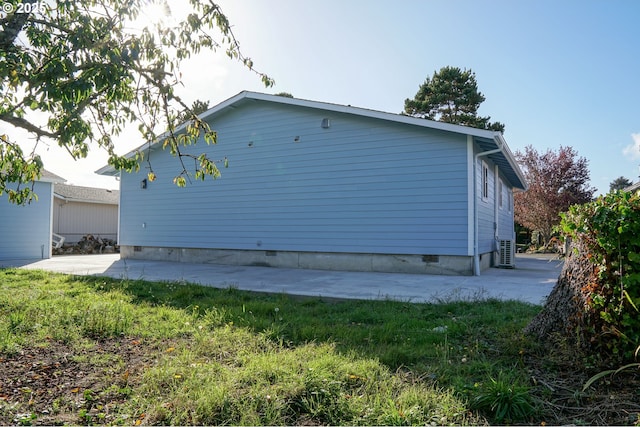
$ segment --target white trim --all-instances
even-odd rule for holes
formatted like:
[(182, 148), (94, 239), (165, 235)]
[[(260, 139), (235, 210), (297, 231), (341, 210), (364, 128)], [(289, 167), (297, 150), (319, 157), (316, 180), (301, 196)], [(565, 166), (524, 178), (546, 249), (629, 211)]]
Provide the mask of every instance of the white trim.
[(495, 133), (494, 139), (499, 147), (502, 147), (502, 153), (506, 158), (511, 167), (514, 171), (523, 185), (524, 187), (523, 191), (526, 191), (528, 188), (528, 184), (522, 171), (519, 166), (504, 137), (501, 133)]
[(121, 228), (121, 216), (122, 194), (122, 172), (118, 170), (118, 181), (119, 189), (118, 198), (119, 196), (118, 205), (117, 227), (117, 231), (116, 242), (119, 246), (120, 244)]
[[(479, 233), (478, 206), (478, 196), (474, 193), (474, 240), (473, 263), (473, 273), (476, 277), (480, 275)], [(501, 152), (505, 146), (499, 145), (497, 149), (487, 151), (479, 152), (474, 156), (474, 179), (477, 179), (477, 165), (479, 157), (484, 157)], [(477, 189), (477, 181), (474, 185), (474, 189)], [(500, 140), (496, 138), (496, 142), (500, 142)]]
[(477, 192), (475, 188), (475, 183), (474, 174), (475, 170), (474, 165), (474, 149), (473, 138), (471, 135), (467, 135), (467, 185), (468, 207), (468, 225), (467, 229), (468, 243), (468, 250), (467, 254), (470, 256), (474, 256), (474, 217), (475, 199)]
[(61, 195), (54, 192), (54, 197), (65, 202), (85, 203), (90, 204), (99, 204), (110, 205), (112, 206), (118, 204), (118, 202), (114, 202), (102, 201), (85, 199), (66, 197)]
[(219, 111), (243, 99), (249, 99), (273, 102), (315, 109), (321, 109), (333, 112), (343, 113), (413, 125), (468, 135), (492, 139), (499, 135), (499, 132), (492, 131), (420, 118), (368, 109), (316, 101), (285, 97), (255, 92), (244, 91), (239, 94), (219, 104), (201, 115), (201, 119), (205, 119)]
[(502, 183), (499, 177), (499, 169), (498, 165), (494, 165), (494, 237), (497, 241), (499, 234), (499, 222), (500, 224), (499, 211), (500, 208), (499, 203), (499, 198), (501, 196), (498, 192)]
[(486, 161), (482, 160), (481, 163), (480, 189), (480, 197), (482, 201), (487, 202), (489, 201), (489, 167)]
[[(494, 140), (499, 147), (504, 141), (502, 135), (498, 132), (414, 117), (362, 108), (329, 103), (300, 99), (247, 91), (244, 91), (220, 103), (198, 116), (205, 120), (228, 108), (235, 108), (237, 103), (253, 101), (263, 101), (340, 113), (349, 114), (370, 118), (389, 121), (404, 124), (456, 133)], [(101, 175), (116, 175), (115, 170), (111, 165), (107, 165), (94, 172)], [(149, 147), (149, 143), (145, 142), (124, 156), (130, 158), (143, 149)], [(175, 132), (178, 133), (186, 127), (186, 123), (176, 127)], [(509, 156), (508, 161), (517, 168), (517, 163)], [(162, 134), (157, 141), (162, 141), (166, 135)], [(151, 143), (151, 147), (156, 146), (157, 142)]]
[(47, 253), (46, 259), (50, 259), (52, 256), (53, 234), (53, 220), (54, 198), (54, 183), (50, 181), (49, 185), (50, 189), (49, 212), (49, 226), (47, 243), (46, 247)]

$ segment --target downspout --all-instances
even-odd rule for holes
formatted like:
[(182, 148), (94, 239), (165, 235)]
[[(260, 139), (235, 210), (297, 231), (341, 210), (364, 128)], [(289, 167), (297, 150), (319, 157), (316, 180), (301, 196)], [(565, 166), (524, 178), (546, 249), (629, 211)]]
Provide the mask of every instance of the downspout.
[[(499, 201), (501, 194), (499, 194), (500, 188), (499, 168), (497, 164), (494, 167), (494, 215), (494, 240), (496, 244), (497, 244), (500, 233), (500, 229), (499, 212), (500, 208)], [(494, 248), (494, 252), (499, 251), (499, 244)]]
[(504, 145), (504, 141), (500, 134), (497, 134), (494, 138), (499, 148), (491, 150), (477, 153), (474, 157), (473, 171), (474, 181), (474, 229), (473, 272), (474, 276), (480, 276), (479, 244), (479, 234), (478, 211), (478, 201), (477, 168), (477, 164), (480, 157), (486, 156), (497, 153), (502, 152)]
[(121, 214), (122, 196), (123, 192), (122, 191), (122, 185), (121, 181), (122, 175), (122, 171), (119, 171), (116, 177), (116, 182), (117, 180), (119, 184), (118, 187), (119, 193), (118, 204), (117, 227), (116, 244), (120, 246), (120, 240), (121, 232), (120, 228), (121, 224)]
[[(52, 257), (53, 227), (53, 220), (54, 198), (54, 189), (55, 183), (51, 181), (50, 185), (49, 206), (49, 220), (48, 251), (45, 257), (48, 259)], [(42, 253), (42, 259), (46, 259), (45, 258), (44, 244), (41, 249)]]

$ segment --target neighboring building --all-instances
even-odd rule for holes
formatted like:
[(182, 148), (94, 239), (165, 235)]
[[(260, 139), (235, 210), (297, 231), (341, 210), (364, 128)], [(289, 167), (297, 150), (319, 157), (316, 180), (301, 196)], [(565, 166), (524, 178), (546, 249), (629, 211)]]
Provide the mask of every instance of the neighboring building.
[(633, 183), (633, 184), (629, 186), (624, 188), (623, 191), (630, 192), (632, 192), (636, 191), (640, 189), (640, 180), (639, 182)]
[(118, 225), (118, 207), (119, 191), (97, 188), (59, 184), (55, 184), (54, 192), (53, 232), (65, 238), (65, 243), (77, 243), (82, 237), (87, 235), (116, 240)]
[(34, 183), (33, 191), (37, 194), (38, 200), (25, 205), (16, 205), (8, 202), (6, 193), (0, 198), (0, 260), (33, 259), (51, 258), (52, 248), (53, 186), (62, 183), (64, 179), (48, 171), (43, 171), (41, 179)]
[[(405, 116), (340, 105), (248, 92), (242, 92), (200, 115), (217, 131), (217, 145), (201, 143), (180, 149), (189, 154), (207, 153), (211, 159), (229, 158), (229, 169), (223, 169), (219, 180), (194, 181), (185, 188), (177, 188), (171, 180), (182, 169), (179, 161), (157, 143), (139, 147), (150, 161), (158, 180), (148, 183), (144, 167), (139, 173), (121, 174), (119, 243), (122, 257), (212, 263), (324, 269), (449, 274), (476, 274), (493, 264), (511, 264), (514, 244), (513, 191), (526, 189), (526, 181), (501, 133)], [(501, 244), (508, 246), (511, 254), (506, 261), (499, 256)], [(119, 173), (107, 165), (97, 172), (106, 176)]]

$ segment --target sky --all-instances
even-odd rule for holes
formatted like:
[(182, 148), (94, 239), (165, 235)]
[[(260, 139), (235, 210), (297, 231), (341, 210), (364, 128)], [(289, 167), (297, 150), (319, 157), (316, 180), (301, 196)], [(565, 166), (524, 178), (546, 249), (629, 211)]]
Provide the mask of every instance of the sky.
[[(245, 90), (269, 93), (288, 92), (299, 98), (398, 113), (403, 110), (405, 98), (413, 98), (423, 81), (444, 66), (473, 70), (479, 89), (486, 98), (478, 113), (505, 124), (505, 138), (512, 152), (521, 151), (530, 144), (540, 152), (571, 146), (588, 161), (592, 186), (601, 194), (608, 192), (610, 183), (621, 175), (636, 183), (640, 174), (640, 2), (633, 0), (400, 0), (394, 2), (375, 0), (325, 0), (318, 2), (303, 0), (218, 0), (220, 6), (232, 24), (243, 53), (253, 60), (255, 68), (275, 79), (275, 86), (267, 89), (255, 74), (229, 58), (223, 53), (201, 55), (182, 67), (184, 87), (180, 95), (189, 103), (197, 99), (206, 100), (213, 106)], [(86, 160), (73, 161), (65, 151), (51, 143), (37, 146), (47, 169), (63, 177), (71, 184), (115, 188), (119, 185), (113, 178), (96, 176), (93, 172), (106, 164), (107, 156), (95, 149)], [(137, 134), (131, 131), (116, 141), (117, 152), (123, 154), (143, 144)], [(176, 9), (183, 0), (169, 0), (170, 7)]]

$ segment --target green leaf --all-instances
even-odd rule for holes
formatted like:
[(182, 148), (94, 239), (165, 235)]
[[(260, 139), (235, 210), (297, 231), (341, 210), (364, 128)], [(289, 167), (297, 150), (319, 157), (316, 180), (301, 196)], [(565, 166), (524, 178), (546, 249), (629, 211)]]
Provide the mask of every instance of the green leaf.
[(624, 296), (631, 305), (636, 311), (639, 311), (636, 305), (633, 301), (627, 290), (623, 290), (623, 294)]
[(583, 392), (587, 390), (591, 385), (600, 379), (608, 375), (614, 375), (619, 373), (622, 371), (632, 368), (640, 368), (640, 363), (632, 363), (623, 366), (617, 369), (606, 370), (599, 373), (593, 376), (587, 381), (583, 387)]
[[(218, 6), (209, 2), (185, 2), (186, 13), (169, 23), (160, 21), (141, 29), (134, 28), (132, 21), (143, 15), (148, 2), (122, 2), (118, 0), (106, 0), (97, 3), (58, 1), (55, 8), (38, 9), (37, 20), (21, 24), (14, 13), (6, 16), (5, 26), (22, 25), (20, 38), (6, 40), (14, 46), (4, 52), (5, 61), (0, 61), (0, 79), (6, 83), (0, 93), (0, 113), (23, 119), (27, 124), (22, 127), (37, 138), (53, 138), (76, 158), (85, 157), (94, 146), (112, 147), (111, 137), (119, 134), (130, 124), (136, 124), (143, 141), (156, 142), (156, 129), (167, 127), (169, 133), (174, 132), (185, 106), (181, 98), (181, 66), (186, 58), (201, 52), (206, 55), (219, 49), (246, 66), (268, 86), (273, 82), (268, 76), (255, 70), (253, 61), (243, 54), (231, 30), (231, 24)], [(207, 123), (199, 119), (178, 135), (171, 135), (159, 144), (170, 149), (174, 156), (179, 157), (175, 167), (183, 169), (181, 146), (196, 144), (202, 134), (207, 144), (216, 144), (216, 134)], [(23, 154), (16, 150), (2, 158), (3, 177), (27, 161)], [(120, 170), (139, 171), (140, 155), (130, 159), (118, 158), (110, 151), (109, 163)], [(208, 109), (208, 103), (200, 102), (191, 109), (189, 119)], [(180, 169), (176, 185), (185, 186), (191, 173)], [(27, 194), (16, 190), (11, 193), (11, 201), (24, 201)], [(8, 193), (7, 180), (2, 178), (0, 182), (0, 194)], [(33, 117), (43, 117), (37, 122), (30, 122), (31, 118), (25, 111), (28, 107), (36, 113)], [(218, 177), (217, 167), (203, 169), (203, 173)], [(97, 13), (96, 7), (105, 9), (109, 13)]]
[(176, 186), (181, 187), (186, 187), (187, 182), (185, 178), (182, 176), (176, 176), (173, 181)]

